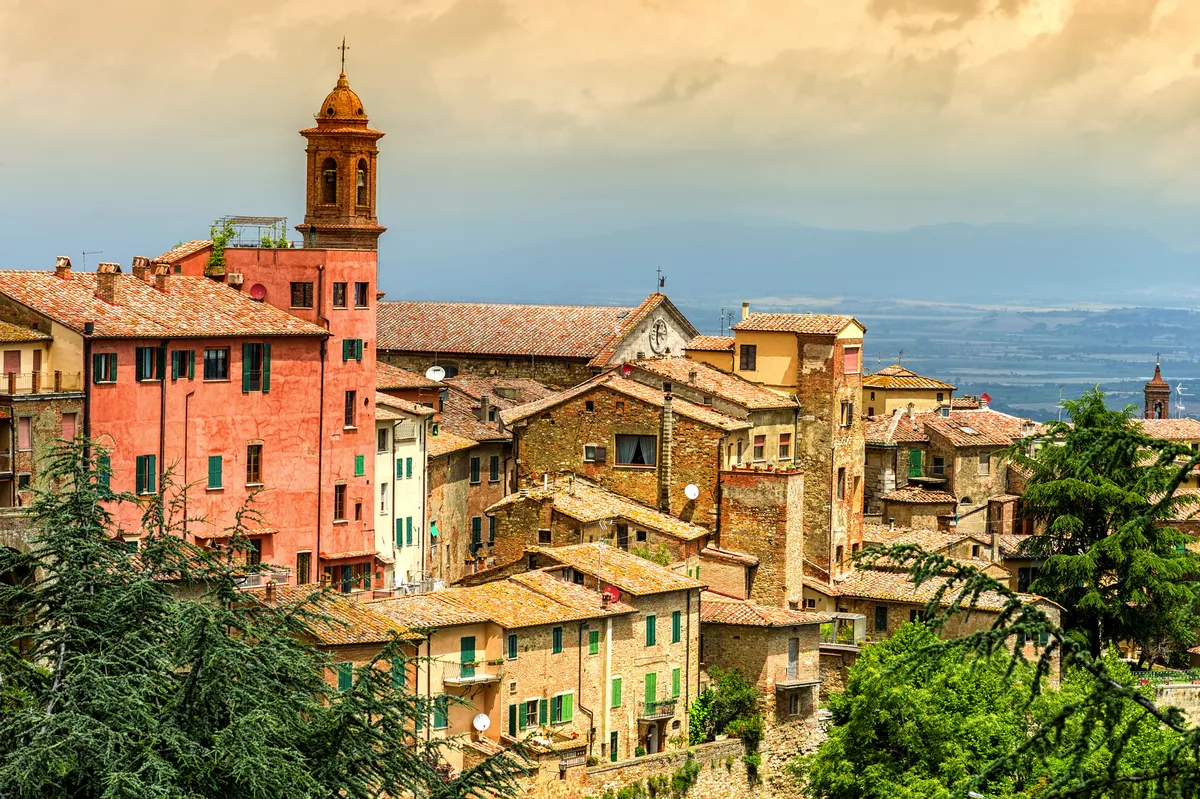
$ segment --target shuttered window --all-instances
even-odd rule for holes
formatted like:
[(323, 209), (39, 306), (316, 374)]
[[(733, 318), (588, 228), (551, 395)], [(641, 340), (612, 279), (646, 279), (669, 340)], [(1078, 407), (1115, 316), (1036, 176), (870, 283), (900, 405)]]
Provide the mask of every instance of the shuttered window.
[(679, 643), (681, 640), (681, 611), (672, 611), (672, 643)]
[(757, 349), (756, 345), (750, 345), (745, 344), (740, 345), (739, 356), (739, 369), (743, 371), (756, 371), (756, 361)]
[(214, 455), (208, 457), (208, 489), (218, 489), (223, 487), (222, 462), (222, 456), (218, 455)]
[(678, 698), (681, 691), (681, 669), (678, 667), (673, 668), (671, 677), (672, 681), (672, 698)]
[(259, 392), (267, 393), (270, 391), (271, 343), (247, 343), (242, 345), (242, 393)]
[(194, 379), (195, 361), (195, 350), (175, 350), (171, 352), (171, 380), (186, 379), (190, 380)]
[(507, 636), (507, 659), (517, 659), (518, 647), (518, 639), (517, 634), (514, 633)]
[(561, 626), (557, 626), (552, 629), (552, 653), (555, 654), (562, 653), (563, 649), (563, 629)]
[(405, 465), (405, 478), (412, 478), (412, 472), (413, 460), (411, 457), (407, 457)]
[(657, 700), (657, 674), (653, 672), (645, 674), (644, 681), (644, 700), (646, 704), (654, 704)]
[(488, 544), (489, 548), (494, 546), (496, 534), (496, 518), (494, 515), (488, 517)]
[(348, 691), (352, 688), (353, 680), (353, 664), (348, 662), (338, 663), (338, 692), (344, 692)]
[(93, 356), (93, 383), (117, 383), (117, 353), (95, 353)]
[(469, 474), (469, 479), (471, 484), (479, 484), (481, 481), (481, 461), (479, 457), (473, 457), (470, 459)]
[(489, 482), (495, 482), (499, 481), (500, 477), (499, 462), (500, 460), (498, 455), (492, 455), (489, 459)]
[(508, 705), (508, 733), (510, 737), (514, 737), (517, 735), (518, 727), (518, 705), (514, 703)]
[(402, 479), (404, 476), (404, 470), (403, 459), (396, 459), (396, 470), (395, 475), (396, 479)]
[(610, 703), (612, 708), (619, 708), (622, 703), (622, 677), (614, 677), (611, 681), (611, 701)]
[(135, 485), (135, 492), (140, 495), (154, 494), (156, 490), (156, 455), (151, 455), (136, 456), (135, 465), (136, 472)]
[(397, 518), (395, 521), (395, 546), (400, 547), (404, 547), (403, 524), (403, 519)]
[(588, 647), (589, 647), (588, 652), (593, 655), (599, 653), (599, 630), (589, 630)]
[(645, 640), (647, 648), (656, 644), (656, 615), (647, 615), (645, 619)]
[(163, 379), (165, 371), (165, 360), (166, 350), (162, 347), (136, 347), (135, 365), (136, 381), (153, 381)]
[(413, 517), (406, 517), (406, 546), (413, 546)]
[(108, 493), (111, 489), (111, 457), (107, 454), (101, 454), (97, 456), (95, 465), (96, 481), (97, 488), (103, 493)]
[(354, 465), (354, 474), (357, 478), (365, 475), (365, 455), (356, 455)]
[(434, 703), (433, 729), (444, 729), (448, 727), (448, 698), (443, 695), (435, 698)]
[(548, 699), (543, 698), (539, 700), (538, 709), (538, 722), (539, 726), (546, 726), (548, 722)]
[(352, 360), (361, 361), (363, 358), (363, 339), (343, 339), (343, 362)]

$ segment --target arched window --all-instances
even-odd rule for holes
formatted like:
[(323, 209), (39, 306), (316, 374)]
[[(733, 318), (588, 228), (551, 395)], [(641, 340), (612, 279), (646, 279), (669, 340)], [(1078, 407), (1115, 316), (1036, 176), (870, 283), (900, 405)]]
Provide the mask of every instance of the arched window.
[(337, 200), (337, 166), (334, 158), (327, 158), (323, 161), (321, 178), (322, 186), (322, 203), (327, 204), (336, 204)]
[(1163, 419), (1163, 406), (1161, 402), (1156, 402), (1154, 406), (1154, 419)]
[(357, 167), (356, 181), (357, 191), (357, 205), (369, 205), (368, 175), (367, 162), (363, 159), (359, 159)]

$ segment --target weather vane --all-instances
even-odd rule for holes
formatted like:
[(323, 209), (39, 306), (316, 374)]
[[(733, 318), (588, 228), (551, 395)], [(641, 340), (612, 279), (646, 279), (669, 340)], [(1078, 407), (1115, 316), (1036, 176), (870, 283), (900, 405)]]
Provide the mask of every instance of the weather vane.
[(347, 38), (343, 37), (343, 41), (340, 47), (338, 48), (341, 52), (341, 72), (345, 74), (345, 54), (346, 50), (350, 49), (346, 44), (346, 39)]
[(659, 290), (665, 287), (665, 277), (662, 273), (661, 266), (656, 267), (657, 279), (657, 286)]

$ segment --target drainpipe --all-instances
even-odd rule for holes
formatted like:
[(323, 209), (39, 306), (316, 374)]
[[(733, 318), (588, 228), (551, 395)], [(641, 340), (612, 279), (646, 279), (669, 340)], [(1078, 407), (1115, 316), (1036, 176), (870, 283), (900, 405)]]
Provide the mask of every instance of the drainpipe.
[[(612, 677), (611, 679), (612, 663), (612, 618), (605, 618), (605, 662), (602, 688), (601, 692), (604, 717), (603, 743), (607, 744), (611, 739), (611, 700), (610, 696)], [(609, 750), (610, 760), (614, 753)]]
[(158, 487), (160, 499), (164, 506), (159, 521), (159, 533), (163, 532), (166, 512), (163, 482), (162, 478), (165, 471), (166, 409), (166, 359), (169, 340), (162, 339), (159, 349), (162, 357), (157, 359), (155, 366), (156, 370), (160, 362), (163, 366), (163, 373), (160, 379), (160, 429), (159, 452), (157, 469), (158, 475)]
[(185, 395), (185, 410), (183, 440), (184, 447), (183, 464), (183, 484), (185, 488), (183, 498), (183, 532), (186, 541), (188, 515), (187, 505), (188, 495), (188, 465), (189, 443), (189, 434), (190, 400), (195, 393), (195, 389)]
[[(690, 588), (687, 592), (687, 601), (686, 605), (687, 615), (687, 634), (685, 656), (685, 701), (684, 712), (689, 721), (688, 732), (690, 739), (690, 716), (687, 714), (690, 707), (690, 693), (691, 673), (690, 669), (691, 641), (691, 613), (692, 591)], [(697, 596), (697, 606), (701, 600)], [(699, 676), (697, 672), (697, 681)]]
[[(427, 688), (426, 699), (432, 699), (431, 679), (432, 665), (432, 631), (427, 636), (426, 647), (427, 645), (426, 664)], [(426, 742), (430, 740), (432, 721), (426, 717), (424, 725)]]
[(577, 648), (578, 662), (576, 703), (580, 711), (587, 714), (589, 721), (587, 748), (588, 755), (592, 754), (595, 730), (595, 720), (593, 711), (584, 706), (582, 700), (582, 664), (583, 660), (582, 635), (584, 625), (581, 621), (578, 626), (578, 644)]
[[(313, 577), (317, 577), (318, 584), (322, 584), (323, 570), (320, 562), (321, 542), (321, 534), (323, 519), (323, 457), (325, 446), (324, 431), (325, 405), (325, 373), (328, 338), (321, 339), (319, 353), (320, 368), (319, 375), (320, 381), (318, 411), (318, 447), (316, 513), (316, 540), (312, 560)], [(321, 264), (317, 266), (318, 274), (318, 318), (323, 324), (325, 331), (329, 330), (329, 320), (324, 314), (325, 265)]]
[(94, 331), (94, 322), (85, 322), (84, 327), (83, 345), (84, 349), (82, 380), (83, 400), (83, 423), (84, 439), (86, 443), (85, 450), (85, 457), (91, 458), (91, 430), (90, 425), (92, 370), (92, 335)]
[(721, 477), (723, 452), (726, 445), (727, 437), (723, 437), (717, 444), (717, 459), (716, 464), (717, 470), (716, 501), (715, 538), (716, 545), (719, 549), (721, 545), (720, 539), (721, 523), (721, 509), (723, 490), (723, 482)]
[(801, 406), (798, 398), (794, 398), (795, 403), (794, 420), (794, 427), (792, 445), (792, 461), (793, 465), (798, 464), (799, 436), (799, 425), (801, 410)]

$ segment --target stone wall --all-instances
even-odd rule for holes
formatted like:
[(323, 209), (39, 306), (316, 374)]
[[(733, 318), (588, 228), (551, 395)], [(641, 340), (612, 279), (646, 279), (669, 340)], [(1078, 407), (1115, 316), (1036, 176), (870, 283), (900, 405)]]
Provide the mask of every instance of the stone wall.
[(802, 567), (804, 556), (803, 506), (804, 474), (799, 471), (771, 472), (752, 470), (735, 470), (720, 473), (721, 499), (719, 540), (722, 548), (754, 555), (759, 561), (750, 590), (750, 598), (763, 604), (780, 607), (786, 604), (787, 599), (802, 596)]
[(379, 350), (378, 358), (387, 363), (421, 374), (436, 363), (445, 367), (452, 366), (458, 368), (458, 374), (475, 376), (526, 377), (548, 386), (563, 388), (573, 386), (593, 376), (598, 370), (588, 366), (588, 358), (509, 358), (433, 353), (416, 353)]
[(1157, 684), (1156, 689), (1156, 701), (1159, 706), (1173, 706), (1181, 709), (1189, 723), (1194, 725), (1200, 723), (1200, 684)]

